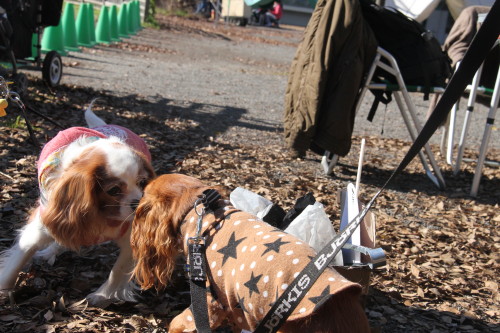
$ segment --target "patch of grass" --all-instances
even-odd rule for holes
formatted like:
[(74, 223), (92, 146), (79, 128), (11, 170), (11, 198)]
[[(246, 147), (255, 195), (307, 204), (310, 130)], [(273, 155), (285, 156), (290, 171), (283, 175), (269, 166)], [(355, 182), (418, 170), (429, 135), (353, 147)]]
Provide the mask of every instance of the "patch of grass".
[(16, 129), (21, 127), (25, 127), (26, 124), (24, 118), (23, 118), (19, 115), (15, 118), (9, 118), (0, 120), (0, 126), (4, 126), (9, 128)]
[[(13, 129), (26, 129), (27, 127), (25, 119), (21, 115), (17, 115), (16, 117), (11, 116), (10, 118), (9, 116), (0, 118), (0, 127), (5, 127)], [(31, 125), (34, 131), (41, 131), (41, 128), (36, 126), (32, 123), (31, 124)]]
[(159, 29), (160, 27), (159, 23), (158, 22), (155, 18), (147, 18), (142, 25), (147, 28)]
[(181, 17), (186, 17), (190, 16), (190, 13), (188, 12), (184, 9), (180, 9), (176, 10), (173, 14), (173, 15)]
[(157, 8), (156, 11), (158, 14), (165, 15), (169, 15), (170, 13), (167, 9), (163, 8)]
[(157, 8), (157, 13), (162, 15), (165, 16), (177, 16), (185, 18), (190, 16), (191, 14), (191, 12), (186, 9), (182, 9), (180, 8), (172, 10), (170, 10), (163, 8)]

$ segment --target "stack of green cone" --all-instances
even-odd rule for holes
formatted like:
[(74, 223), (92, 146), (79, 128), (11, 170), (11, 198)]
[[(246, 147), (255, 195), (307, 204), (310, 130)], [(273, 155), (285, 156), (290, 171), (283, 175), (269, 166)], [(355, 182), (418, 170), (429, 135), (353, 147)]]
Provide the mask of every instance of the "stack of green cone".
[(42, 52), (57, 51), (61, 55), (66, 55), (67, 53), (64, 47), (64, 39), (63, 30), (61, 22), (56, 26), (49, 26), (44, 29), (41, 44)]
[(125, 38), (129, 37), (128, 20), (128, 6), (124, 3), (120, 6), (120, 10), (118, 14), (118, 25), (119, 31), (118, 29), (119, 36)]
[(88, 3), (87, 5), (88, 25), (89, 23), (90, 38), (92, 45), (95, 45), (96, 43), (95, 24), (94, 11), (94, 7), (92, 3)]
[(78, 46), (77, 32), (76, 29), (74, 13), (74, 5), (71, 3), (67, 3), (64, 10), (61, 21), (62, 21), (62, 26), (64, 37), (64, 46), (66, 50), (73, 51), (80, 51), (80, 48)]
[(91, 35), (89, 23), (88, 12), (88, 8), (87, 8), (89, 4), (84, 3), (80, 6), (76, 21), (77, 41), (78, 45), (86, 47), (91, 47), (94, 45), (91, 40)]
[(110, 26), (111, 40), (116, 42), (120, 41), (119, 34), (118, 17), (118, 13), (117, 6), (113, 4), (110, 8), (109, 13), (109, 20)]
[(111, 43), (111, 35), (109, 17), (108, 11), (108, 7), (102, 5), (96, 29), (96, 42), (99, 43), (103, 43), (107, 44)]

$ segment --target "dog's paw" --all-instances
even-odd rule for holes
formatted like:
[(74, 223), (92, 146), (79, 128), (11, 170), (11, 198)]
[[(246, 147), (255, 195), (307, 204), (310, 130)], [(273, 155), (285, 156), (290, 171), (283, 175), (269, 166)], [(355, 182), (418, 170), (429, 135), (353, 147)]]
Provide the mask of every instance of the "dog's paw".
[(101, 308), (105, 308), (112, 304), (120, 302), (119, 301), (119, 300), (115, 298), (110, 298), (104, 295), (101, 295), (95, 292), (86, 296), (86, 298), (85, 298), (89, 305)]
[(57, 256), (63, 252), (67, 250), (63, 248), (63, 247), (54, 242), (46, 248), (42, 250), (36, 252), (34, 256), (32, 257), (36, 260), (40, 260), (40, 259), (45, 261), (51, 266), (53, 266), (55, 262)]
[(102, 285), (98, 290), (88, 295), (86, 298), (90, 305), (99, 307), (104, 308), (114, 303), (127, 302), (137, 302), (136, 296), (137, 286), (130, 281), (126, 286), (118, 290), (109, 290), (106, 285)]

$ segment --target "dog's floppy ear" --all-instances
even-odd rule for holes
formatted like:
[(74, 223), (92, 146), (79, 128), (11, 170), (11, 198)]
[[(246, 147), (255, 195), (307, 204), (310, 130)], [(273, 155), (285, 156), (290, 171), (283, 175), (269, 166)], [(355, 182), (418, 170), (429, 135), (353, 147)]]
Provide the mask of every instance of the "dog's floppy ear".
[(142, 165), (148, 176), (148, 182), (156, 177), (156, 174), (151, 164), (147, 158), (145, 157), (143, 153), (136, 151), (137, 155), (140, 157)]
[(47, 205), (43, 208), (41, 217), (44, 224), (57, 242), (70, 249), (77, 250), (81, 246), (93, 244), (96, 240), (101, 232), (97, 218), (98, 197), (96, 194), (98, 184), (95, 178), (98, 167), (96, 163), (95, 167), (83, 168), (75, 166), (68, 169), (55, 183), (51, 189), (49, 199)]
[(132, 229), (131, 244), (136, 264), (133, 274), (141, 287), (146, 289), (153, 287), (160, 289), (168, 283), (175, 266), (176, 258), (183, 243), (179, 247), (180, 226), (187, 213), (192, 209), (199, 195), (205, 190), (209, 188), (196, 178), (178, 174), (167, 174), (158, 177), (147, 186), (143, 197), (136, 211)]
[(144, 290), (153, 287), (160, 289), (168, 283), (175, 267), (175, 261), (178, 254), (178, 248), (177, 241), (178, 231), (177, 224), (172, 220), (174, 213), (172, 209), (171, 201), (165, 200), (152, 196), (147, 196), (142, 199), (136, 211), (131, 237), (131, 245), (136, 264), (134, 268), (133, 275), (138, 283)]

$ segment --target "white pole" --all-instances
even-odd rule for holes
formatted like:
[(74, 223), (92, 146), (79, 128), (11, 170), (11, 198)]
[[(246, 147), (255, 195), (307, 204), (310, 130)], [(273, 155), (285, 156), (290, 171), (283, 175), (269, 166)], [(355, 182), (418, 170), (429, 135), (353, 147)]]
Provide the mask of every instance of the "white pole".
[(355, 194), (357, 198), (359, 195), (359, 187), (361, 176), (363, 162), (364, 156), (365, 143), (365, 139), (363, 138), (361, 142), (360, 154), (359, 159), (357, 173), (355, 187)]

